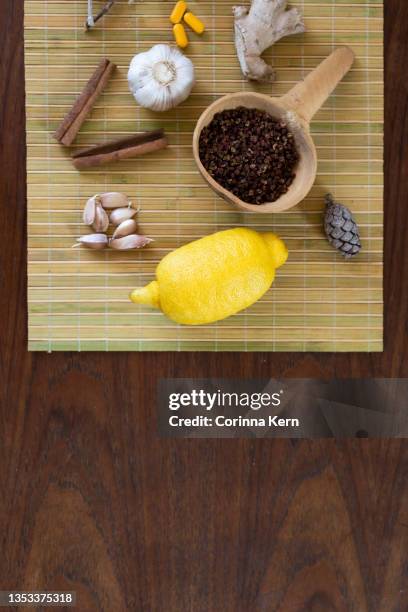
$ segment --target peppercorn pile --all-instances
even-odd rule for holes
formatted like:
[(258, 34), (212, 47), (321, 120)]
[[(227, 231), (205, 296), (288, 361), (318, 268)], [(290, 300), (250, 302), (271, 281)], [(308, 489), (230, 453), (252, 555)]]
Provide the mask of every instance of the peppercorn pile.
[(223, 187), (245, 202), (252, 204), (260, 204), (276, 201), (282, 195), (287, 192), (295, 177), (295, 168), (299, 159), (293, 135), (285, 124), (263, 111), (241, 107), (217, 113), (210, 124), (203, 129), (200, 136), (199, 151), (201, 162), (212, 177)]

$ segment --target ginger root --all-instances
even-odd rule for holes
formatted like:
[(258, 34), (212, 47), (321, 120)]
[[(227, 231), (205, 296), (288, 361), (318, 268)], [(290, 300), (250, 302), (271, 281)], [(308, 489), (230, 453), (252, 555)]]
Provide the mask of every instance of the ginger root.
[(283, 37), (304, 32), (305, 28), (301, 13), (295, 8), (287, 10), (287, 0), (253, 0), (250, 9), (244, 6), (233, 6), (233, 12), (235, 23), (235, 45), (243, 74), (247, 79), (265, 82), (272, 82), (275, 78), (275, 71), (262, 59), (261, 54), (269, 47)]

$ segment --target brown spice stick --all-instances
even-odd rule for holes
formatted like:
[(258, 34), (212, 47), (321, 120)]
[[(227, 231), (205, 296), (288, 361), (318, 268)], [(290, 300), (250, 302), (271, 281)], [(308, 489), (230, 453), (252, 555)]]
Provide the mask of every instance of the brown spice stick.
[(168, 141), (162, 130), (156, 130), (114, 141), (111, 141), (102, 145), (83, 150), (73, 155), (73, 164), (79, 170), (98, 166), (104, 164), (131, 158), (139, 156), (163, 149), (168, 146)]
[[(93, 25), (94, 25), (105, 15), (106, 15), (113, 6), (115, 2), (115, 0), (108, 0), (105, 5), (95, 17), (92, 16), (93, 21)], [(89, 22), (90, 15), (88, 15), (88, 18), (86, 24), (86, 30), (88, 30), (92, 27)]]
[(166, 138), (158, 140), (116, 151), (104, 154), (76, 158), (73, 162), (75, 167), (79, 170), (98, 166), (109, 163), (139, 156), (166, 148), (168, 146), (168, 142)]
[(126, 148), (162, 138), (164, 137), (164, 129), (158, 129), (137, 134), (133, 134), (124, 138), (108, 141), (102, 144), (85, 148), (73, 154), (72, 157), (75, 158), (116, 151), (120, 149)]
[(91, 111), (95, 103), (99, 96), (105, 88), (116, 66), (106, 58), (102, 59), (94, 73), (77, 99), (72, 108), (65, 117), (59, 127), (54, 134), (57, 141), (66, 146), (71, 146), (82, 125)]

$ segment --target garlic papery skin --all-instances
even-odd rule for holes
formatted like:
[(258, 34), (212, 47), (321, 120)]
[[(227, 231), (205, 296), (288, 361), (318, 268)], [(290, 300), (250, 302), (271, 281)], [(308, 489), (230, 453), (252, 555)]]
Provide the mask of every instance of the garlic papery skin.
[(138, 210), (133, 208), (129, 206), (130, 207), (124, 208), (118, 208), (113, 210), (110, 216), (110, 221), (113, 225), (118, 226), (122, 224), (123, 222), (128, 220), (132, 218), (137, 214)]
[(127, 195), (117, 192), (108, 192), (102, 194), (99, 196), (101, 205), (106, 209), (111, 209), (123, 207), (130, 205)]
[(98, 195), (89, 198), (85, 206), (83, 214), (83, 220), (84, 224), (90, 226), (94, 223), (95, 219), (97, 202), (99, 197)]
[(155, 111), (165, 111), (175, 107), (188, 98), (194, 84), (194, 64), (179, 49), (164, 44), (159, 44), (152, 47), (149, 51), (138, 54), (132, 60), (129, 68), (128, 77), (129, 87), (139, 105)]
[(137, 222), (133, 219), (129, 219), (124, 221), (117, 227), (112, 236), (112, 240), (122, 238), (131, 234), (135, 234), (137, 230)]
[(106, 232), (109, 226), (109, 219), (108, 215), (100, 203), (96, 204), (94, 220), (92, 226), (96, 233), (101, 233)]
[(108, 245), (108, 238), (106, 234), (100, 233), (96, 233), (94, 234), (89, 234), (81, 237), (77, 239), (77, 243), (96, 250), (105, 249)]
[(145, 236), (132, 234), (121, 238), (113, 239), (110, 241), (109, 246), (114, 249), (119, 250), (128, 250), (142, 248), (154, 241), (150, 238)]

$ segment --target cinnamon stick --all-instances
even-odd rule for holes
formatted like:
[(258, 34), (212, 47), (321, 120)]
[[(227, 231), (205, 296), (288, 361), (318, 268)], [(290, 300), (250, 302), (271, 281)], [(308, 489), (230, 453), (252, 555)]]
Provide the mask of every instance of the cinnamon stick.
[(101, 145), (85, 149), (73, 155), (73, 163), (76, 168), (80, 170), (97, 166), (108, 163), (136, 157), (166, 148), (169, 144), (163, 130), (156, 130), (135, 135), (118, 140), (114, 140)]
[(57, 141), (66, 146), (71, 146), (82, 125), (91, 111), (95, 103), (99, 96), (105, 88), (116, 66), (109, 59), (103, 58), (80, 95), (54, 134)]

